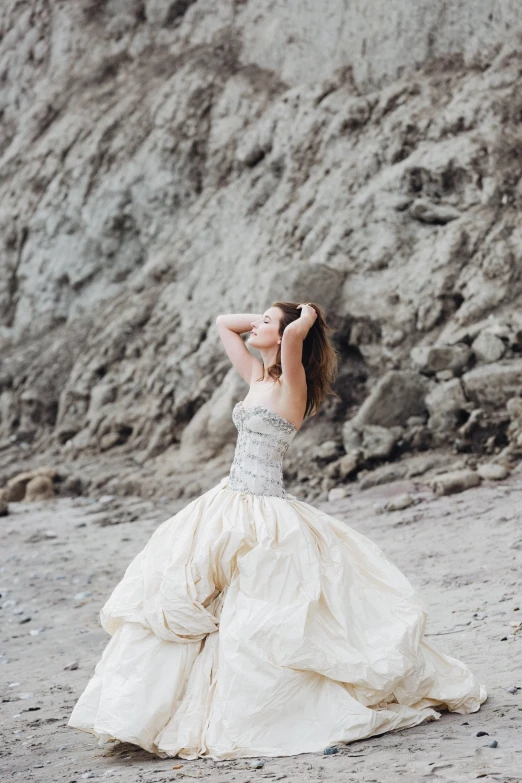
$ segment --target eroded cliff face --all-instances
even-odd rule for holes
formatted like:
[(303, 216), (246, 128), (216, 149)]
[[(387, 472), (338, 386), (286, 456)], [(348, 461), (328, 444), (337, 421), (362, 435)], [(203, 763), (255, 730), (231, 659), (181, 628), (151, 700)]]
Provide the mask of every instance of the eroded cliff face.
[[(509, 443), (509, 460), (517, 457), (516, 396), (522, 391), (520, 306), (522, 133), (522, 49), (514, 30), (515, 3), (471, 3), (456, 13), (449, 3), (417, 3), (414, 15), (401, 3), (390, 19), (384, 2), (285, 3), (95, 0), (73, 3), (31, 1), (4, 5), (0, 48), (1, 98), (0, 221), (0, 419), (5, 479), (20, 465), (47, 461), (90, 466), (89, 482), (116, 490), (142, 488), (197, 468), (224, 473), (234, 436), (230, 408), (246, 391), (219, 345), (214, 323), (217, 312), (262, 310), (276, 299), (315, 300), (325, 307), (342, 361), (338, 394), (299, 436), (287, 472), (301, 482), (313, 478), (318, 492), (401, 453), (454, 444), (464, 453), (497, 453)], [(388, 399), (415, 399), (420, 393), (423, 404), (375, 416)], [(361, 404), (385, 375), (384, 393), (360, 412)], [(183, 482), (187, 495), (199, 488)]]

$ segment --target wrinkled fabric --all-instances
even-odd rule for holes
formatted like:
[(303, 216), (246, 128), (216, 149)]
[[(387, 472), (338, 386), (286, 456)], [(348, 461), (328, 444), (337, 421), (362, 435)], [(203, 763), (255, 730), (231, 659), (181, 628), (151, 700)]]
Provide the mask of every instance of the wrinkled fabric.
[(159, 756), (192, 759), (205, 755), (217, 760), (254, 756), (284, 756), (313, 751), (439, 718), (436, 706), (464, 714), (478, 710), (487, 693), (464, 663), (436, 651), (424, 637), (426, 614), (420, 598), (406, 578), (372, 541), (336, 519), (291, 495), (281, 498), (230, 490), (227, 477), (158, 527), (143, 550), (134, 559), (100, 612), (101, 625), (111, 636), (92, 677), (73, 710), (67, 725), (93, 733), (101, 744), (114, 739), (134, 743)]

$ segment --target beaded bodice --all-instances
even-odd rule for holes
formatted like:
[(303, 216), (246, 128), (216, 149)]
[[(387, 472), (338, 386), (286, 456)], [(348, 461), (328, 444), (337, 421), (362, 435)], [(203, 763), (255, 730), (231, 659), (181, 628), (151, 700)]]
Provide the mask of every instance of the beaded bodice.
[(288, 497), (284, 488), (282, 463), (287, 450), (297, 431), (294, 425), (273, 411), (259, 405), (245, 408), (240, 400), (233, 409), (232, 418), (238, 430), (238, 436), (234, 457), (229, 474), (228, 488), (257, 495), (264, 495), (280, 497)]

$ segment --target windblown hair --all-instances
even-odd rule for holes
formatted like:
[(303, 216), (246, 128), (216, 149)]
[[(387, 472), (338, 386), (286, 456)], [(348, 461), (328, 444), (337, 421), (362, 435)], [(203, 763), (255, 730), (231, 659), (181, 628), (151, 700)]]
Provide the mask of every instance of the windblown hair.
[[(304, 417), (316, 415), (321, 404), (327, 395), (340, 396), (330, 387), (337, 377), (339, 362), (339, 355), (331, 343), (328, 333), (334, 331), (326, 322), (323, 312), (318, 304), (310, 303), (317, 313), (317, 317), (304, 340), (303, 344), (302, 361), (305, 372), (307, 387), (307, 399)], [(285, 329), (290, 323), (301, 317), (301, 309), (297, 309), (299, 303), (289, 302), (275, 302), (270, 306), (279, 308), (283, 314), (280, 320), (279, 334), (282, 338)], [(269, 376), (275, 380), (279, 379), (282, 373), (281, 356), (281, 345), (279, 345), (275, 363), (265, 370)]]

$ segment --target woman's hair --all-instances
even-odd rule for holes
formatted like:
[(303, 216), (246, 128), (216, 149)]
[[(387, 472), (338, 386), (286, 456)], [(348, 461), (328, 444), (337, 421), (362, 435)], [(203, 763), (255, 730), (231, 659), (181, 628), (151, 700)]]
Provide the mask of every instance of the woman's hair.
[[(302, 361), (305, 372), (307, 385), (307, 399), (304, 417), (315, 415), (318, 411), (321, 404), (328, 394), (340, 397), (331, 387), (331, 383), (335, 381), (338, 371), (339, 359), (338, 354), (329, 339), (328, 332), (334, 331), (326, 322), (320, 306), (314, 303), (310, 303), (317, 313), (317, 317), (303, 342)], [(279, 333), (282, 338), (285, 329), (290, 323), (301, 317), (301, 309), (297, 309), (299, 303), (289, 302), (275, 302), (270, 306), (279, 308), (282, 312), (280, 322)], [(281, 356), (281, 345), (279, 345), (275, 363), (266, 369), (267, 374), (275, 380), (279, 379), (282, 373)]]

